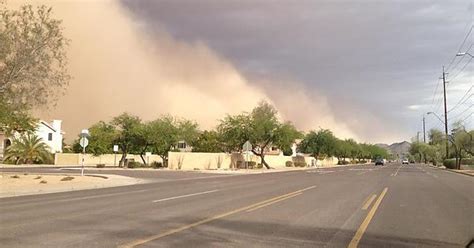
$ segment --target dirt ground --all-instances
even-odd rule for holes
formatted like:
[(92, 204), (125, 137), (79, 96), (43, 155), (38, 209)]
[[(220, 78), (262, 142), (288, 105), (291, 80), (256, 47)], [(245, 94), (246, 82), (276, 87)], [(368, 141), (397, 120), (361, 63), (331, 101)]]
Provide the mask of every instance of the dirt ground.
[(110, 187), (141, 183), (141, 180), (124, 176), (112, 175), (94, 176), (88, 175), (82, 176), (63, 174), (65, 175), (39, 174), (15, 173), (2, 173), (0, 177), (0, 197), (8, 197), (13, 196), (37, 194), (59, 192), (88, 189)]

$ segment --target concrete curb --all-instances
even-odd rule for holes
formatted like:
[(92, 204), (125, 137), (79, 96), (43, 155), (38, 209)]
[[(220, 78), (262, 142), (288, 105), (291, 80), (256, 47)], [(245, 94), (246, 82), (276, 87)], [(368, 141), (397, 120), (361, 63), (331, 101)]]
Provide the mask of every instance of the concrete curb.
[(472, 174), (467, 173), (462, 171), (463, 170), (457, 170), (445, 168), (443, 168), (431, 165), (432, 164), (424, 164), (433, 168), (434, 168), (447, 171), (453, 173), (455, 173), (468, 176), (473, 177), (474, 177), (474, 175)]

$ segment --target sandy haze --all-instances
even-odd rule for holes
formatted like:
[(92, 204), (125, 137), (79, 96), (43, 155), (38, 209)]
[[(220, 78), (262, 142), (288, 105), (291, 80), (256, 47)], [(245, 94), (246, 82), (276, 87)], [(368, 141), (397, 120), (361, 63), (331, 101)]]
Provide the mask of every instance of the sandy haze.
[[(46, 111), (41, 111), (40, 117), (47, 120), (54, 119), (62, 119), (67, 139), (74, 138), (81, 128), (85, 128), (100, 120), (107, 120), (123, 112), (127, 112), (138, 115), (144, 120), (150, 120), (166, 113), (196, 120), (202, 129), (212, 128), (226, 114), (232, 114), (250, 110), (261, 100), (267, 100), (275, 105), (283, 118), (294, 122), (298, 128), (305, 130), (321, 128), (330, 128), (340, 137), (353, 137), (362, 141), (371, 139), (364, 134), (358, 134), (348, 125), (335, 119), (325, 97), (315, 92), (307, 92), (296, 82), (273, 81), (264, 83), (250, 82), (230, 63), (212, 51), (203, 43), (187, 43), (173, 39), (165, 30), (151, 32), (147, 32), (147, 25), (138, 21), (117, 1), (97, 1), (41, 2), (54, 7), (55, 15), (64, 20), (66, 36), (72, 40), (69, 53), (70, 71), (73, 77), (65, 95), (59, 99), (57, 106)], [(387, 140), (394, 137), (384, 136)]]

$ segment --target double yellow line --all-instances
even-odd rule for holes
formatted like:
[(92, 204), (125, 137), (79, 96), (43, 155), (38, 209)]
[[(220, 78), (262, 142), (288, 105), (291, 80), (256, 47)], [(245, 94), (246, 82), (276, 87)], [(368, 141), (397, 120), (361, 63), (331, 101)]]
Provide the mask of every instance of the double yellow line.
[[(358, 247), (358, 245), (367, 228), (375, 214), (384, 197), (388, 190), (387, 186), (382, 192), (372, 207), (364, 220), (358, 229), (356, 233), (351, 241), (348, 246), (348, 248), (354, 248)], [(368, 209), (368, 208), (374, 199), (375, 199), (376, 195), (372, 195), (365, 203), (362, 208), (364, 210)]]
[(250, 212), (255, 210), (275, 203), (281, 201), (294, 197), (301, 194), (305, 191), (315, 188), (317, 186), (311, 186), (306, 188), (305, 188), (289, 193), (268, 199), (254, 204), (237, 209), (221, 214), (198, 221), (175, 229), (170, 230), (166, 232), (148, 237), (143, 239), (136, 240), (132, 242), (120, 246), (118, 247), (125, 248), (135, 247), (146, 243), (155, 240), (189, 229), (212, 221), (232, 215), (241, 212), (245, 211)]

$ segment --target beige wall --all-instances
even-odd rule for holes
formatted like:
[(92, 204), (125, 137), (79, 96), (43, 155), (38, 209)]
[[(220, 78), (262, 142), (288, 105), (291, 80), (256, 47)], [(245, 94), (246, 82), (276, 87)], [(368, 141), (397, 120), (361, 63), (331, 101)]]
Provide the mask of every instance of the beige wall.
[[(77, 165), (81, 164), (82, 154), (68, 153), (55, 153), (55, 165)], [(91, 154), (84, 154), (84, 165), (95, 165), (99, 164), (114, 165), (114, 154), (106, 154), (98, 156), (94, 156)], [(148, 157), (144, 156), (146, 161), (150, 163), (155, 162), (162, 162), (162, 158), (157, 155), (152, 155)], [(142, 161), (139, 155), (128, 154), (127, 157), (129, 159), (134, 159), (135, 161), (142, 162)], [(116, 159), (117, 166), (121, 157), (121, 154), (117, 154)]]
[[(245, 161), (246, 155), (238, 154), (216, 153), (206, 153), (184, 152), (169, 152), (169, 162), (168, 167), (171, 169), (192, 170), (197, 169), (201, 170), (210, 169), (226, 169), (235, 168), (237, 161)], [(284, 168), (287, 161), (292, 161), (294, 157), (290, 156), (270, 155), (266, 155), (265, 160), (272, 168)], [(323, 160), (316, 160), (312, 157), (304, 157), (308, 166), (315, 166), (322, 167), (337, 164), (338, 160), (335, 158), (331, 158)], [(248, 156), (250, 161), (255, 161), (256, 163), (260, 163), (260, 158), (252, 154)]]

